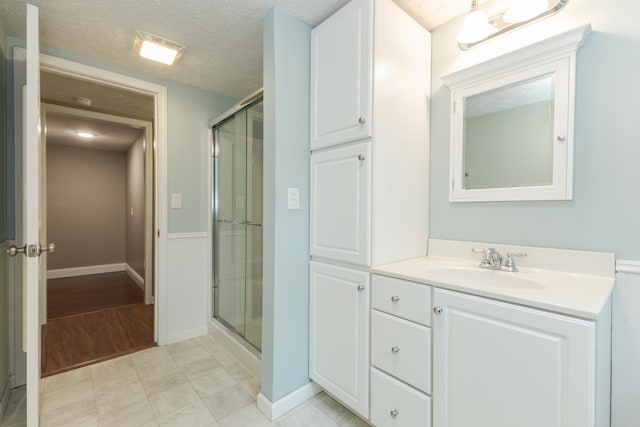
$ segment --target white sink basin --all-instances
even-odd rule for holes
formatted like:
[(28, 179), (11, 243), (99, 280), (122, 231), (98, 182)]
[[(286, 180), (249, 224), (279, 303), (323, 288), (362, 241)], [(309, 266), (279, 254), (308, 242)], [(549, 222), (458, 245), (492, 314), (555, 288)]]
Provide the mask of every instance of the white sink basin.
[(428, 267), (428, 277), (436, 280), (450, 283), (453, 282), (463, 285), (517, 289), (526, 289), (530, 290), (537, 289), (544, 289), (543, 285), (537, 281), (528, 277), (524, 276), (517, 272), (513, 272), (497, 271), (478, 267), (474, 268), (450, 266), (444, 267)]

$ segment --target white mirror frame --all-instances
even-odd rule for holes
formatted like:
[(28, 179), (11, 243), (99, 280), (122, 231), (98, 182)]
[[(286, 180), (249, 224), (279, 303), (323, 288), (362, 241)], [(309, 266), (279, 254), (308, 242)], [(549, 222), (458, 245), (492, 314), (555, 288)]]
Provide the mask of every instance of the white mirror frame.
[[(571, 200), (573, 196), (573, 156), (576, 55), (592, 27), (588, 24), (548, 39), (441, 77), (443, 81), (451, 90), (450, 165), (450, 202), (553, 200)], [(553, 176), (551, 185), (542, 186), (478, 189), (465, 189), (463, 176), (464, 108), (464, 98), (550, 73), (555, 75), (554, 139), (553, 158)]]

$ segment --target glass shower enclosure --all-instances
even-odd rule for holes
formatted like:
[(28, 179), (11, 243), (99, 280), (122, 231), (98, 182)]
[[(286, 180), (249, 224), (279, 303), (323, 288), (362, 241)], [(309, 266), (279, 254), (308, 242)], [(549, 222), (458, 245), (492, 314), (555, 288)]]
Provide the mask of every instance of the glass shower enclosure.
[(263, 187), (263, 126), (262, 97), (260, 92), (260, 96), (213, 125), (213, 308), (213, 316), (257, 349), (261, 351), (262, 319), (262, 258), (263, 236), (262, 227)]

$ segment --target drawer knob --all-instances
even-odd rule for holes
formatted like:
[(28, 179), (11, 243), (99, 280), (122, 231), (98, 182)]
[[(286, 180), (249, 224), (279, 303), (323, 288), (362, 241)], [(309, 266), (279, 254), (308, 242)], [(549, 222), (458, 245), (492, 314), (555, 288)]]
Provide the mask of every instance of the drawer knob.
[(443, 309), (442, 307), (434, 307), (433, 309), (434, 313), (438, 315), (442, 313)]
[(390, 412), (391, 419), (392, 418), (396, 419), (399, 414), (399, 411), (396, 409), (392, 410)]
[(359, 117), (358, 122), (358, 124), (363, 125), (367, 122), (366, 121), (364, 117)]
[(399, 347), (395, 346), (391, 348), (391, 352), (394, 354), (400, 353), (398, 352), (400, 351)]
[(363, 285), (359, 285), (357, 288), (358, 291), (361, 292), (365, 290), (365, 286)]
[(393, 296), (392, 295), (391, 300), (393, 303), (397, 303), (400, 299), (399, 296)]

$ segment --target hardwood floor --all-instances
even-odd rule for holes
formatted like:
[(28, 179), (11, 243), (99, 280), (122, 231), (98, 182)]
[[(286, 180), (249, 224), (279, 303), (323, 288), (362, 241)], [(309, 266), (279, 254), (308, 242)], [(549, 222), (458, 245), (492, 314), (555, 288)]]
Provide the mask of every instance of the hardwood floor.
[(155, 346), (153, 330), (153, 305), (144, 305), (143, 294), (139, 287), (123, 272), (49, 280), (47, 294), (48, 323), (42, 327), (41, 372), (44, 377)]
[(124, 272), (105, 273), (47, 280), (47, 318), (52, 319), (125, 305), (143, 302), (143, 292), (137, 284)]

